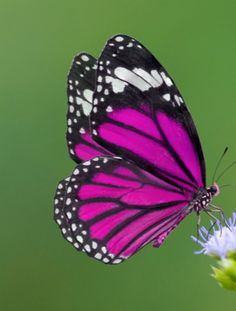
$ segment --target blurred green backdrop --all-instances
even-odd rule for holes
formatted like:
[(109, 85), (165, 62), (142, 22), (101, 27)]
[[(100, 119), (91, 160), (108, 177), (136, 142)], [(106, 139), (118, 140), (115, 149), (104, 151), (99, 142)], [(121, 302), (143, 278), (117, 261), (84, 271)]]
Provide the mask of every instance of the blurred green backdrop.
[[(52, 217), (54, 191), (58, 181), (70, 173), (74, 165), (68, 156), (65, 142), (66, 76), (73, 57), (78, 51), (87, 51), (98, 56), (108, 38), (117, 33), (124, 33), (134, 36), (150, 49), (165, 66), (174, 78), (190, 108), (201, 138), (207, 163), (208, 179), (212, 176), (216, 161), (227, 144), (232, 148), (225, 161), (225, 165), (236, 158), (235, 123), (236, 106), (235, 89), (236, 56), (235, 25), (236, 1), (195, 1), (183, 0), (177, 1), (155, 0), (117, 1), (107, 0), (93, 1), (71, 0), (64, 1), (0, 0), (0, 40), (1, 44), (0, 97), (1, 112), (0, 117), (1, 148), (0, 157), (1, 174), (0, 183), (1, 200), (0, 235), (1, 244), (0, 265), (0, 309), (4, 311), (53, 310), (95, 310), (132, 311), (155, 310), (234, 310), (236, 303), (236, 294), (221, 289), (210, 276), (210, 260), (203, 256), (196, 256), (192, 253), (197, 247), (190, 239), (190, 235), (196, 233), (196, 215), (190, 215), (169, 238), (160, 250), (147, 247), (127, 262), (117, 266), (107, 266), (92, 260), (83, 254), (77, 253), (62, 237)], [(236, 208), (234, 196), (235, 187), (223, 189), (220, 198), (215, 201), (223, 207), (228, 215)], [(234, 183), (236, 171), (232, 169), (224, 178), (223, 183)]]

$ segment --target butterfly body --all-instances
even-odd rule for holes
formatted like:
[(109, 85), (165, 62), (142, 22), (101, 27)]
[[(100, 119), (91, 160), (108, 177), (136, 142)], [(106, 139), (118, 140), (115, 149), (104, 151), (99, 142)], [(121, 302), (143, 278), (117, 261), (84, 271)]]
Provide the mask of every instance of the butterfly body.
[(199, 188), (197, 192), (194, 194), (193, 199), (190, 205), (192, 210), (194, 210), (198, 215), (202, 210), (206, 210), (212, 201), (214, 196), (218, 195), (218, 191), (219, 187), (216, 183), (212, 186), (207, 188)]
[(190, 212), (194, 211), (198, 214), (204, 210), (208, 210), (212, 199), (220, 190), (216, 184), (206, 189), (205, 164), (204, 157), (195, 125), (180, 93), (165, 69), (141, 43), (126, 35), (116, 35), (108, 41), (98, 60), (85, 52), (75, 56), (68, 78), (68, 86), (67, 141), (70, 155), (77, 165), (71, 176), (59, 183), (55, 197), (54, 217), (65, 239), (77, 249), (104, 263), (117, 264), (127, 259), (149, 243), (158, 248), (168, 236)]

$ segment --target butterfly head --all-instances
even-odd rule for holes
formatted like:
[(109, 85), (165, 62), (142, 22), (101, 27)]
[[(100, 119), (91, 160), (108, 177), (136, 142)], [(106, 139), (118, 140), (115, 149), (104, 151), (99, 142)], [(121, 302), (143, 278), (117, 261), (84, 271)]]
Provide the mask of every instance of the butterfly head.
[(206, 190), (213, 196), (218, 196), (220, 193), (220, 188), (219, 186), (215, 181), (214, 184)]

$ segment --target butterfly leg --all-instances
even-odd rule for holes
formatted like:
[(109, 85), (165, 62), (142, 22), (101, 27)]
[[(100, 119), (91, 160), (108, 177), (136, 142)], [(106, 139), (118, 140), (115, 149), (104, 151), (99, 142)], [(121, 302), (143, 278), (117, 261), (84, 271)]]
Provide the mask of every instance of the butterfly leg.
[(209, 230), (209, 235), (212, 228), (214, 228), (215, 224), (219, 223), (217, 224), (220, 224), (219, 227), (219, 228), (221, 232), (222, 235), (222, 227), (221, 223), (218, 218), (214, 217), (216, 216), (212, 214), (212, 210), (210, 209), (204, 209), (204, 210), (208, 216), (210, 216), (213, 220), (214, 218), (214, 223), (213, 221)]
[(221, 221), (229, 230), (231, 230), (229, 224), (227, 222), (224, 212), (222, 208), (213, 204), (209, 204), (211, 205), (209, 206), (214, 208), (210, 211), (217, 212), (219, 212), (220, 213)]
[(201, 220), (201, 216), (199, 210), (197, 213), (197, 240), (199, 240), (199, 233)]

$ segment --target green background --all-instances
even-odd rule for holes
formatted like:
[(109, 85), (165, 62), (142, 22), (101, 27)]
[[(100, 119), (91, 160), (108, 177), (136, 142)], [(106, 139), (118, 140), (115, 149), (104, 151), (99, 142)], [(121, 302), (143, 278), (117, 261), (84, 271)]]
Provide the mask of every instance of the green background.
[[(216, 161), (226, 145), (231, 147), (223, 166), (235, 159), (236, 104), (235, 87), (236, 78), (235, 1), (170, 1), (162, 0), (144, 1), (106, 0), (92, 1), (70, 0), (64, 1), (0, 0), (0, 7), (0, 102), (1, 108), (0, 119), (0, 194), (1, 213), (0, 222), (0, 309), (4, 311), (53, 310), (139, 311), (148, 310), (234, 310), (236, 305), (236, 294), (222, 290), (210, 276), (210, 259), (204, 256), (195, 256), (192, 252), (198, 248), (190, 239), (190, 235), (196, 233), (196, 218), (193, 214), (184, 221), (159, 250), (148, 246), (127, 262), (117, 266), (103, 265), (74, 250), (62, 237), (52, 218), (54, 193), (57, 182), (71, 172), (74, 166), (67, 153), (65, 137), (66, 91), (66, 76), (73, 57), (78, 51), (87, 51), (98, 56), (108, 38), (117, 33), (125, 33), (135, 37), (150, 49), (165, 66), (175, 80), (188, 104), (198, 129), (206, 158), (208, 177), (210, 182)], [(223, 207), (228, 217), (235, 208), (235, 186), (224, 189), (215, 202)], [(235, 169), (232, 169), (220, 183), (235, 183)]]

